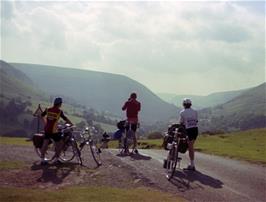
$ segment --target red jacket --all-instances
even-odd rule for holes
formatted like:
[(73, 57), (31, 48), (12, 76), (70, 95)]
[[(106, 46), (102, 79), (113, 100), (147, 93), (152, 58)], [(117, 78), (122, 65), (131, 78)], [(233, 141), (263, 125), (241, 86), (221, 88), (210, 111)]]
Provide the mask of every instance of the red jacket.
[(138, 113), (141, 109), (141, 103), (134, 99), (130, 99), (129, 101), (125, 102), (124, 106), (122, 108), (123, 111), (126, 110), (127, 117), (128, 121), (134, 123), (138, 123)]

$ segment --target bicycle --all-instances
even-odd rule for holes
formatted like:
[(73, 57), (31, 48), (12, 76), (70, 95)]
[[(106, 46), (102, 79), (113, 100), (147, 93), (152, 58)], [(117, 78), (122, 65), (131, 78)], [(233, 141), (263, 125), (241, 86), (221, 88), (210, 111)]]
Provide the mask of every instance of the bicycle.
[[(119, 140), (118, 146), (118, 150), (121, 155), (129, 155), (136, 151), (136, 148), (132, 148), (131, 152), (130, 149), (130, 147), (133, 145), (134, 141), (134, 136), (136, 135), (134, 131), (132, 129), (132, 123), (125, 122), (124, 128), (124, 132), (122, 134), (121, 138)], [(128, 130), (126, 129), (128, 126)]]
[[(60, 134), (61, 134), (63, 140), (63, 144), (60, 155), (59, 154), (59, 159), (64, 162), (68, 162), (74, 159), (75, 155), (77, 157), (79, 162), (81, 162), (80, 152), (77, 143), (76, 139), (73, 134), (74, 125), (66, 124), (64, 126), (60, 125), (58, 125), (58, 129)], [(44, 134), (42, 133), (38, 133), (40, 134), (34, 134), (33, 138), (33, 142), (35, 147), (35, 150), (38, 156), (41, 157), (41, 150), (44, 139)], [(49, 142), (47, 150), (45, 154), (45, 160), (50, 161), (54, 159), (55, 157), (55, 143), (53, 139), (49, 139)]]
[[(92, 135), (91, 133), (95, 133), (96, 131), (94, 127), (86, 127), (85, 129), (80, 135), (83, 140), (79, 145), (79, 150), (81, 155), (82, 150), (84, 150), (85, 146), (88, 145), (89, 145), (90, 150), (93, 158), (97, 165), (97, 166), (101, 166), (102, 165), (101, 156), (101, 149), (97, 146), (96, 141), (93, 140)], [(83, 165), (83, 159), (81, 156), (81, 165)], [(87, 136), (87, 137), (84, 136), (88, 135)]]
[[(166, 160), (164, 160), (164, 167), (166, 170), (166, 177), (169, 181), (174, 176), (176, 169), (178, 163), (178, 168), (180, 168), (180, 166), (182, 158), (178, 156), (181, 148), (180, 145), (181, 141), (187, 143), (187, 136), (185, 132), (184, 128), (181, 124), (179, 127), (175, 129), (173, 137), (170, 138), (172, 138), (172, 142), (171, 143), (167, 143), (167, 149), (169, 150), (168, 155)], [(184, 153), (183, 151), (181, 152)], [(183, 148), (181, 149), (183, 150)]]

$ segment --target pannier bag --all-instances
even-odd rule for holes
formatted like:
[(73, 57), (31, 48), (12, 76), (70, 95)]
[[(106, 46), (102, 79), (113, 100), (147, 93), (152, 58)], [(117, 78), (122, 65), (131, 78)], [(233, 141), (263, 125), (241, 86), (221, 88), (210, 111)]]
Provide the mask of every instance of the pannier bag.
[(36, 148), (41, 148), (43, 144), (44, 138), (44, 134), (38, 133), (36, 134), (34, 134), (33, 137), (33, 143)]
[(117, 128), (121, 130), (124, 130), (125, 129), (125, 125), (126, 121), (124, 120), (120, 121), (117, 123)]
[(167, 133), (164, 137), (162, 146), (165, 150), (169, 150), (167, 147), (168, 143), (172, 143), (174, 139), (174, 136), (170, 135)]
[(187, 149), (188, 149), (188, 145), (187, 138), (181, 138), (179, 142), (178, 148), (178, 152), (182, 153), (186, 153)]
[(173, 124), (169, 126), (168, 129), (168, 134), (173, 136), (177, 128), (178, 130), (180, 126), (180, 124)]
[(113, 139), (117, 140), (121, 139), (121, 138), (123, 134), (124, 130), (120, 129), (116, 131), (113, 135)]

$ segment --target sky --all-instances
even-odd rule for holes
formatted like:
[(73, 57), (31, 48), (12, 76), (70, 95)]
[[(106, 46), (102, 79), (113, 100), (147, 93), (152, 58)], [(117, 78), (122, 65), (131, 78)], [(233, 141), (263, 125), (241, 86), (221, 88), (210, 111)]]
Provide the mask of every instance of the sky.
[(1, 59), (10, 62), (19, 62), (51, 65), (107, 72), (125, 75), (143, 84), (154, 92), (161, 92), (179, 94), (189, 94), (206, 95), (213, 92), (241, 89), (258, 85), (265, 81), (265, 1), (251, 2), (211, 1), (207, 2), (197, 1), (138, 2), (134, 1), (124, 2), (109, 2), (77, 1), (73, 2), (55, 1), (1, 1)]

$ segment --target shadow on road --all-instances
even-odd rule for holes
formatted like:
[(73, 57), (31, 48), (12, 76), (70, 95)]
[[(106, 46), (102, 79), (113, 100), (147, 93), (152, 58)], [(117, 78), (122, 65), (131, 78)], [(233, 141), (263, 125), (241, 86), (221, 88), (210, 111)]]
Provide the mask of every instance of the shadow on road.
[(171, 181), (171, 183), (178, 187), (179, 190), (182, 191), (199, 188), (204, 189), (204, 186), (208, 186), (217, 189), (222, 188), (223, 184), (223, 182), (217, 179), (202, 173), (198, 171), (185, 171), (177, 170), (174, 177)]
[(128, 154), (130, 155), (126, 154), (119, 154), (121, 153), (117, 154), (116, 156), (121, 157), (129, 157), (133, 160), (151, 160), (152, 158), (152, 157), (145, 155), (139, 154), (141, 153), (135, 154)]
[(65, 163), (58, 165), (53, 164), (49, 164), (44, 166), (38, 164), (34, 164), (31, 166), (31, 170), (42, 170), (42, 174), (37, 180), (37, 182), (41, 182), (45, 183), (50, 182), (54, 184), (61, 184), (66, 177), (71, 173), (71, 171), (75, 170), (76, 166), (80, 164), (68, 162), (70, 163)]
[(151, 160), (152, 158), (152, 157), (145, 155), (143, 155), (139, 153), (137, 154), (132, 154), (130, 157), (134, 160)]

